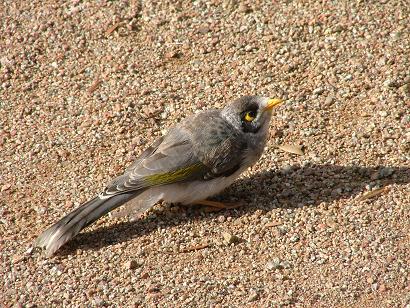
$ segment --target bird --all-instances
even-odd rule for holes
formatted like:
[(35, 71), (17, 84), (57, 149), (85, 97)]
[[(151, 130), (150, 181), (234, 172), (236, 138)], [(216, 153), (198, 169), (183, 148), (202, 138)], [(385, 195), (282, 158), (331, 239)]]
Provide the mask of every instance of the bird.
[(274, 107), (278, 106), (284, 101), (278, 98), (271, 98), (260, 96), (243, 96), (226, 105), (224, 108), (204, 110), (191, 115), (169, 129), (165, 135), (159, 138), (144, 151), (140, 155), (122, 174), (115, 178), (96, 196), (78, 207), (42, 232), (33, 245), (44, 250), (47, 257), (51, 256), (62, 246), (73, 238), (82, 230), (118, 207), (125, 205), (125, 212), (143, 212), (154, 206), (158, 202), (204, 205), (219, 208), (230, 207), (223, 203), (206, 199), (217, 194), (234, 182), (242, 172), (256, 163), (263, 153), (269, 133), (269, 125)]

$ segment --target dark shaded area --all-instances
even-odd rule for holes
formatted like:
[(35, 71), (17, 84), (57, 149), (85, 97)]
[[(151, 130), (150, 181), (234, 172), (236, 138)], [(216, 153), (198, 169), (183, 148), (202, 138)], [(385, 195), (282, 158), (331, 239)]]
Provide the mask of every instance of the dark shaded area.
[[(294, 208), (308, 206), (317, 206), (323, 202), (329, 203), (336, 200), (354, 197), (366, 190), (366, 185), (377, 185), (381, 187), (392, 184), (405, 184), (410, 183), (410, 167), (387, 167), (383, 166), (369, 167), (322, 165), (315, 165), (311, 164), (303, 167), (293, 166), (286, 170), (271, 170), (258, 173), (251, 177), (238, 180), (215, 199), (233, 202), (239, 201), (247, 205), (237, 209), (229, 210), (229, 215), (233, 217), (239, 217), (244, 214), (260, 209), (267, 211), (277, 208)], [(185, 214), (170, 217), (164, 213), (154, 220), (148, 218), (135, 221), (123, 222), (89, 232), (83, 232), (61, 249), (56, 255), (65, 255), (70, 254), (81, 245), (82, 249), (99, 249), (105, 246), (123, 242), (142, 235), (147, 234), (157, 229), (159, 225), (163, 227), (179, 225), (192, 221), (212, 218), (216, 215), (221, 215), (222, 211), (216, 214), (209, 213), (204, 214), (195, 207), (187, 207)]]

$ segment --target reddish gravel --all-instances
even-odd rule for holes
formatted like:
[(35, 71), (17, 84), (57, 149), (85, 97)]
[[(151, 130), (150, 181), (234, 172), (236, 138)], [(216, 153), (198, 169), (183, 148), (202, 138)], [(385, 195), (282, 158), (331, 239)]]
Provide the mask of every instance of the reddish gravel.
[[(0, 273), (0, 305), (21, 307), (68, 306), (250, 307), (305, 306), (410, 307), (410, 30), (409, 1), (184, 1), (21, 1), (3, 0), (0, 4)], [(140, 219), (105, 218), (86, 230), (49, 260), (30, 247), (37, 235), (53, 222), (98, 192), (108, 180), (118, 174), (150, 143), (174, 123), (198, 110), (220, 107), (246, 93), (287, 98), (272, 122), (272, 133), (263, 159), (218, 198), (246, 203), (242, 208), (207, 214), (201, 208), (160, 204)], [(277, 145), (303, 145), (304, 156), (281, 151)]]

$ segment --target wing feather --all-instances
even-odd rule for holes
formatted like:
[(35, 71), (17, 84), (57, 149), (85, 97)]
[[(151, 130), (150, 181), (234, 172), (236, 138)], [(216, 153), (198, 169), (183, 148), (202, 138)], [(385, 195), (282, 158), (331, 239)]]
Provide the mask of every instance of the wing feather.
[(124, 174), (114, 179), (104, 190), (103, 195), (113, 195), (148, 187), (202, 178), (204, 174), (208, 172), (209, 168), (200, 162), (198, 158), (193, 153), (193, 147), (188, 134), (184, 130), (175, 128), (170, 133), (157, 141), (146, 150), (141, 155), (131, 166), (127, 168)]
[[(242, 166), (244, 154), (248, 146), (237, 130), (217, 113), (211, 112), (200, 113), (185, 122), (185, 126), (173, 127), (167, 135), (159, 139), (144, 151), (136, 161), (127, 168), (124, 174), (116, 178), (107, 186), (102, 195), (114, 195), (143, 188), (179, 182), (197, 180), (210, 180), (217, 177), (230, 176)], [(212, 125), (208, 124), (211, 116), (214, 121)]]

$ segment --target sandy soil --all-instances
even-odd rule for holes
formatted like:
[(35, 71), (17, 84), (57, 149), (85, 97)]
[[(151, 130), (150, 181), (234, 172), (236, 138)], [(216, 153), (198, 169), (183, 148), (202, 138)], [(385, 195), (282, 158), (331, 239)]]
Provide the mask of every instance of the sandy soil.
[[(410, 6), (408, 1), (208, 1), (162, 2), (138, 1), (21, 1), (3, 0), (0, 4), (0, 262), (0, 304), (19, 307), (68, 306), (250, 307), (305, 306), (409, 307), (410, 303), (410, 232)], [(267, 148), (261, 160), (218, 198), (247, 203), (239, 209), (208, 213), (197, 207), (160, 204), (140, 219), (105, 218), (86, 230), (49, 260), (30, 246), (42, 230), (99, 191), (109, 179), (120, 173), (145, 147), (174, 123), (198, 110), (219, 107), (245, 94), (283, 97), (288, 100), (275, 114)], [(290, 154), (277, 145), (303, 145), (304, 155)]]

